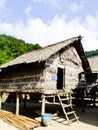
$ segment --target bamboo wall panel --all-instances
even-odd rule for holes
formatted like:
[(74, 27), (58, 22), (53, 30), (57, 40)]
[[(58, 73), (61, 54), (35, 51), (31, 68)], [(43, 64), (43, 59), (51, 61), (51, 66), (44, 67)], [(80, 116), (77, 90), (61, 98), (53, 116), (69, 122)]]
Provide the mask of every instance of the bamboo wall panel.
[[(57, 76), (59, 66), (64, 66), (65, 70), (65, 78), (64, 76), (65, 84), (65, 88), (68, 89), (76, 87), (76, 86), (78, 83), (78, 74), (83, 71), (81, 62), (80, 58), (75, 49), (73, 46), (68, 46), (68, 47), (53, 55), (49, 58), (46, 60), (45, 64), (28, 64), (17, 66), (11, 69), (9, 69), (5, 72), (1, 73), (0, 85), (1, 91), (3, 90), (7, 91), (32, 92), (36, 92), (48, 94), (55, 93), (56, 91), (57, 85), (57, 81), (56, 77), (54, 80), (53, 75)], [(6, 75), (6, 79), (5, 77)]]

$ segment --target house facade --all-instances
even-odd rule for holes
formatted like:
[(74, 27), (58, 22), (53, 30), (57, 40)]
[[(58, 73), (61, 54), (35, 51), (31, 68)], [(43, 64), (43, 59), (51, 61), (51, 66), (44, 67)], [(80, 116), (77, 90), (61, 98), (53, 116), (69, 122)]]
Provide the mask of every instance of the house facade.
[(80, 72), (85, 71), (86, 73), (90, 73), (91, 72), (89, 64), (85, 55), (84, 52), (81, 42), (81, 37), (79, 36), (80, 37), (75, 37), (46, 47), (39, 50), (28, 53), (18, 57), (10, 62), (2, 66), (1, 65), (0, 82), (0, 91), (3, 92), (31, 92), (48, 94), (52, 94), (56, 92), (56, 89), (61, 89), (66, 88), (64, 89), (69, 90), (76, 87), (79, 81), (79, 77), (78, 77)]
[(22, 55), (2, 66), (1, 65), (0, 80), (0, 95), (5, 92), (12, 93), (16, 93), (17, 97), (17, 103), (19, 100), (18, 101), (19, 96), (17, 94), (32, 94), (49, 95), (56, 94), (56, 90), (62, 89), (64, 88), (67, 92), (77, 87), (78, 85), (79, 79), (79, 75), (83, 70), (86, 74), (91, 73), (91, 71), (88, 60), (87, 59), (84, 52), (81, 41), (81, 36), (77, 36), (54, 44), (43, 48), (39, 50), (33, 51), (29, 53), (25, 54)]

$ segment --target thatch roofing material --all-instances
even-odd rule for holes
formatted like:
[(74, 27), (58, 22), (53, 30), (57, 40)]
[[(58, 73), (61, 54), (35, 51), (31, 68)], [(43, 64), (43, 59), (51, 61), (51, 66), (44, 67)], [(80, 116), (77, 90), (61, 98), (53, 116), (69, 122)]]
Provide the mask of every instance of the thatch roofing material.
[[(6, 68), (6, 67), (15, 65), (22, 64), (27, 63), (25, 64), (32, 63), (33, 63), (47, 60), (48, 58), (62, 49), (69, 45), (73, 44), (73, 45), (76, 49), (82, 61), (84, 67), (83, 67), (86, 71), (90, 71), (90, 67), (86, 57), (84, 53), (84, 52), (81, 42), (81, 36), (76, 36), (78, 37), (75, 37), (59, 42), (43, 48), (35, 51), (30, 52), (26, 54), (24, 54), (11, 61), (6, 64), (5, 63), (2, 67), (1, 65), (1, 68)], [(85, 64), (84, 62), (85, 60)], [(87, 66), (84, 66), (85, 65)]]
[(92, 72), (94, 73), (98, 73), (98, 56), (95, 56), (88, 58), (89, 63), (91, 67)]

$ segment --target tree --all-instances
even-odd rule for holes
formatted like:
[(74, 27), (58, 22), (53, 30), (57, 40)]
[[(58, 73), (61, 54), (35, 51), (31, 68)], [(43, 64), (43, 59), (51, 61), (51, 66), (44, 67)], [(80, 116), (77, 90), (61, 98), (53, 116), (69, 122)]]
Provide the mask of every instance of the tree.
[(0, 65), (1, 65), (8, 62), (9, 61), (25, 53), (35, 50), (39, 49), (42, 47), (38, 44), (26, 43), (24, 40), (18, 39), (14, 37), (7, 35), (4, 34), (0, 35)]

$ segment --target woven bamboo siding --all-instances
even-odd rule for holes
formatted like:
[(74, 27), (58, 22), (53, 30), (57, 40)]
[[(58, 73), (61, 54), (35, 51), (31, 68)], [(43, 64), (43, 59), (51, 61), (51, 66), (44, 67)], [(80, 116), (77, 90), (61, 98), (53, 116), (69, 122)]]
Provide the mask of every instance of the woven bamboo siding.
[(57, 80), (52, 80), (51, 76), (53, 75), (51, 74), (57, 74), (57, 69), (59, 65), (63, 65), (65, 68), (65, 88), (68, 90), (72, 89), (70, 88), (75, 88), (77, 86), (78, 82), (78, 74), (82, 71), (83, 71), (80, 57), (78, 55), (74, 47), (73, 46), (69, 46), (71, 47), (68, 47), (63, 50), (59, 53), (56, 54), (49, 58), (47, 62), (46, 61), (47, 67), (45, 70), (45, 84), (46, 82), (45, 89), (45, 93), (48, 93), (54, 90), (54, 93), (56, 88), (57, 88)]
[(78, 82), (78, 74), (83, 71), (82, 66), (82, 64), (80, 58), (77, 53), (74, 47), (72, 46), (68, 47), (67, 47), (63, 53), (61, 53), (60, 60), (61, 58), (61, 63), (63, 63), (65, 67), (65, 89), (70, 90), (71, 88), (75, 88), (77, 86)]
[[(63, 65), (65, 68), (65, 87), (68, 91), (68, 89), (76, 87), (78, 83), (78, 72), (79, 74), (82, 70), (82, 66), (81, 61), (74, 47), (73, 46), (69, 46), (59, 52), (53, 55), (48, 59), (46, 61), (45, 65), (41, 66), (36, 64), (37, 65), (31, 65), (33, 64), (28, 65), (28, 68), (26, 65), (14, 68), (13, 71), (9, 70), (7, 70), (8, 77), (6, 74), (6, 79), (2, 79), (0, 84), (1, 90), (5, 88), (6, 91), (10, 91), (27, 92), (36, 92), (48, 94), (54, 93), (56, 92), (57, 84), (57, 80), (53, 80), (52, 77), (53, 73), (54, 74), (58, 75), (57, 74), (58, 69), (57, 71), (59, 65)], [(6, 86), (2, 84), (4, 84), (5, 82)]]
[(78, 75), (79, 71), (78, 68), (71, 67), (70, 69), (70, 66), (66, 66), (65, 75), (65, 86), (67, 90), (71, 90), (69, 89), (74, 88), (78, 85), (79, 80), (78, 82)]
[(44, 93), (47, 94), (55, 93), (56, 92), (57, 84), (57, 80), (53, 80), (52, 77), (53, 74), (57, 74), (57, 68), (59, 60), (59, 53), (52, 55), (46, 62), (46, 66), (44, 76), (45, 74), (45, 84)]
[(12, 73), (10, 69), (8, 70), (7, 71), (5, 74), (7, 73), (6, 78), (6, 80), (3, 76), (1, 72), (2, 78), (1, 80), (0, 78), (0, 86), (2, 92), (2, 90), (4, 91), (15, 92), (13, 91), (17, 92), (15, 91), (22, 92), (41, 92), (42, 94), (45, 80), (45, 78), (43, 74), (43, 69), (45, 68), (40, 66), (39, 64), (39, 66), (35, 65), (37, 66), (33, 65), (28, 65), (28, 67), (26, 66), (15, 67), (13, 70), (13, 71)]

